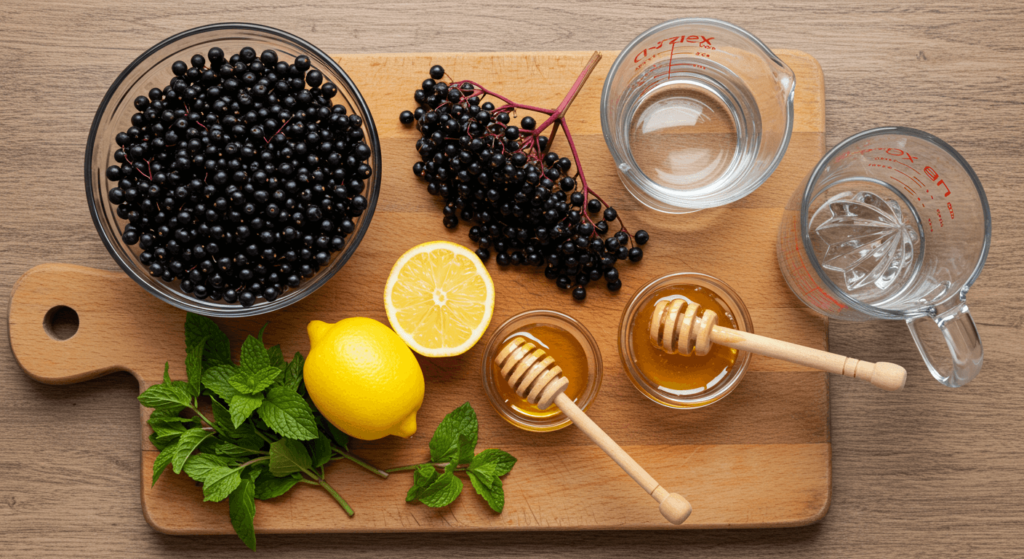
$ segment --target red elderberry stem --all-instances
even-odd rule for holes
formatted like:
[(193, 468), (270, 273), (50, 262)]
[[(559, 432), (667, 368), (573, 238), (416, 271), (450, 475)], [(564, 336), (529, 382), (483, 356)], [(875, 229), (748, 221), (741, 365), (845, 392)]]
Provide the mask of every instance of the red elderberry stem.
[[(538, 133), (562, 118), (598, 64), (602, 57), (600, 53), (595, 51), (567, 94), (548, 119), (537, 128)], [(564, 121), (562, 125), (564, 128)]]

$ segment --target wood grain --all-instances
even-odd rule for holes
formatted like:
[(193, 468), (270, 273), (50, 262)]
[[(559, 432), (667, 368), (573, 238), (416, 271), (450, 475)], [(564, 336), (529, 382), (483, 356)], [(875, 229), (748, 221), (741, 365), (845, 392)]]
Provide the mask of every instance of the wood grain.
[[(702, 501), (692, 502), (697, 511), (682, 528), (758, 527), (808, 524), (819, 519), (830, 504), (827, 387), (823, 373), (765, 359), (755, 361), (745, 376), (759, 387), (756, 398), (728, 399), (705, 411), (658, 410), (626, 382), (617, 353), (618, 319), (630, 296), (647, 281), (681, 270), (736, 277), (747, 307), (776, 311), (761, 314), (754, 326), (796, 343), (824, 348), (827, 321), (805, 308), (790, 293), (777, 269), (735, 260), (731, 247), (755, 240), (770, 254), (787, 185), (779, 179), (796, 174), (823, 155), (822, 74), (814, 59), (800, 52), (782, 50), (779, 55), (797, 69), (796, 131), (803, 141), (788, 151), (776, 174), (756, 193), (775, 204), (758, 213), (739, 206), (718, 209), (714, 235), (702, 242), (707, 267), (694, 269), (685, 259), (671, 258), (686, 239), (690, 220), (631, 209), (600, 138), (601, 128), (587, 111), (574, 133), (591, 185), (631, 223), (633, 216), (643, 216), (653, 236), (642, 263), (622, 267), (627, 284), (618, 294), (595, 288), (585, 304), (577, 304), (534, 271), (500, 270), (490, 262), (497, 297), (491, 331), (516, 313), (541, 307), (567, 312), (588, 326), (600, 345), (608, 373), (590, 413), (615, 439), (630, 443), (667, 471), (659, 480), (669, 488), (711, 478), (732, 489), (705, 511)], [(383, 496), (377, 484), (362, 483), (360, 472), (349, 470), (339, 483), (347, 500), (360, 511), (355, 518), (338, 517), (336, 504), (314, 493), (296, 503), (306, 514), (277, 514), (275, 506), (263, 507), (262, 529), (269, 532), (390, 531), (398, 523), (413, 531), (536, 529), (551, 525), (582, 529), (671, 529), (626, 475), (606, 467), (600, 455), (584, 463), (575, 455), (588, 440), (574, 429), (554, 434), (525, 433), (505, 424), (491, 411), (479, 377), (483, 343), (461, 357), (420, 361), (427, 380), (427, 395), (417, 421), (427, 433), (448, 411), (469, 400), (479, 412), (483, 439), (493, 446), (519, 445), (520, 468), (535, 470), (534, 475), (506, 477), (507, 505), (501, 516), (467, 498), (439, 511), (423, 511), (389, 495), (407, 484), (398, 475)], [(163, 365), (170, 358), (172, 378), (183, 378), (184, 313), (153, 298), (126, 275), (64, 264), (46, 264), (31, 269), (14, 285), (9, 310), (9, 335), (14, 356), (31, 378), (56, 385), (79, 382), (122, 369), (133, 373), (143, 390), (162, 379)], [(382, 195), (366, 237), (343, 270), (313, 295), (281, 311), (248, 319), (221, 321), (238, 347), (242, 338), (268, 321), (267, 343), (281, 343), (286, 354), (309, 350), (305, 326), (313, 319), (333, 322), (351, 316), (368, 316), (386, 322), (381, 293), (393, 262), (413, 245), (441, 237), (466, 244), (465, 231), (446, 231), (438, 222), (438, 205), (408, 171), (418, 158), (412, 148), (418, 133), (387, 118), (407, 106), (387, 91), (415, 90), (419, 77), (415, 71), (441, 55), (358, 55), (343, 57), (342, 64), (358, 84), (378, 75), (386, 82), (364, 94), (371, 112), (382, 122)], [(446, 63), (450, 75), (471, 75), (482, 83), (502, 83), (501, 94), (522, 100), (537, 86), (546, 93), (533, 103), (554, 106), (589, 57), (589, 53), (452, 54)], [(172, 534), (232, 533), (227, 521), (211, 524), (200, 510), (210, 508), (188, 482), (172, 486), (180, 492), (151, 487), (149, 471), (140, 474), (144, 515), (156, 530)], [(424, 435), (406, 441), (395, 437), (361, 445), (360, 452), (384, 455), (376, 463), (385, 468), (423, 461)], [(77, 311), (79, 331), (66, 341), (54, 340), (43, 326), (47, 312), (60, 305)], [(720, 461), (679, 460), (678, 445), (695, 443), (691, 433), (700, 433), (708, 445), (738, 445)], [(571, 109), (596, 111), (602, 83), (616, 53), (607, 53)], [(601, 484), (609, 506), (594, 512), (590, 484)], [(154, 460), (148, 425), (142, 425), (143, 462)], [(789, 487), (800, 499), (776, 499), (775, 489)], [(756, 475), (735, 467), (735, 460), (758, 464)], [(787, 420), (755, 423), (770, 410)], [(759, 515), (749, 513), (766, 501), (774, 504)], [(794, 455), (779, 461), (780, 450)], [(740, 431), (729, 427), (751, 422)]]
[[(619, 49), (649, 25), (684, 15), (717, 17), (749, 29), (770, 46), (800, 49), (815, 56), (825, 69), (829, 147), (859, 130), (890, 124), (910, 125), (936, 134), (956, 147), (976, 169), (992, 204), (994, 236), (989, 261), (969, 297), (987, 352), (983, 374), (965, 389), (948, 390), (929, 378), (902, 323), (830, 324), (832, 351), (907, 365), (910, 375), (904, 392), (879, 402), (875, 388), (838, 379), (831, 383), (833, 501), (829, 514), (817, 525), (792, 529), (742, 531), (569, 533), (396, 535), (260, 536), (259, 553), (301, 557), (451, 557), (552, 555), (590, 557), (677, 555), (719, 557), (923, 556), (1021, 556), (1024, 519), (1023, 387), (1017, 382), (1024, 358), (1023, 233), (1015, 225), (1024, 179), (1024, 46), (1020, 41), (1024, 8), (1014, 0), (973, 3), (934, 2), (813, 4), (804, 2), (649, 2), (521, 0), (516, 9), (495, 10), (448, 1), (391, 4), (342, 1), (312, 4), (258, 0), (213, 4), (192, 0), (173, 3), (29, 0), (0, 3), (0, 43), (8, 57), (0, 84), (0, 283), (5, 294), (31, 266), (54, 261), (118, 270), (98, 240), (86, 210), (81, 168), (88, 126), (105, 89), (125, 65), (152, 44), (183, 29), (218, 21), (245, 19), (292, 31), (331, 52), (513, 51)], [(142, 518), (138, 489), (137, 380), (122, 373), (68, 387), (45, 386), (24, 376), (9, 350), (0, 350), (0, 541), (5, 556), (252, 556), (233, 536), (173, 537), (152, 532)], [(752, 265), (775, 266), (770, 247), (739, 247)], [(714, 220), (692, 223), (695, 234)], [(690, 254), (691, 264), (702, 267), (701, 254)]]

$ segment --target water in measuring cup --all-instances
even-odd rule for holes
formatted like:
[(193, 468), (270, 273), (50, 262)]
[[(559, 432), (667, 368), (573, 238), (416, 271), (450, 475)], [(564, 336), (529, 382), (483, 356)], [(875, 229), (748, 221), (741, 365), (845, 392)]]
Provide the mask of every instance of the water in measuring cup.
[(640, 171), (656, 184), (667, 189), (681, 191), (715, 190), (726, 187), (752, 163), (757, 152), (761, 130), (761, 122), (755, 98), (747, 86), (735, 74), (715, 62), (702, 60), (698, 71), (693, 64), (680, 62), (664, 60), (649, 66), (622, 97), (626, 115), (628, 150)]
[[(904, 201), (901, 196), (890, 196), (869, 191), (844, 190), (837, 193), (825, 189), (822, 194), (829, 192), (829, 198), (817, 208), (810, 221), (811, 243), (818, 260), (833, 283), (852, 297), (864, 303), (880, 306), (899, 299), (906, 288), (914, 284), (922, 262), (922, 227), (915, 209)], [(888, 185), (884, 185), (893, 192), (899, 192)]]

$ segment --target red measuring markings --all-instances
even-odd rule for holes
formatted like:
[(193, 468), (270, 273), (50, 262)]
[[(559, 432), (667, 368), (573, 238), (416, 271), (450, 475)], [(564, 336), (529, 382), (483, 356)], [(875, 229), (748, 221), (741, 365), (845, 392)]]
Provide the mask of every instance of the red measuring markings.
[(672, 68), (687, 67), (691, 67), (701, 69), (706, 69), (706, 66), (690, 63), (671, 63), (670, 61), (667, 72), (661, 72), (650, 75), (644, 75), (642, 80), (639, 81), (634, 87), (643, 87), (641, 95), (645, 94), (662, 83), (658, 78), (666, 77), (670, 77)]
[[(865, 155), (872, 152), (881, 151), (890, 157), (876, 156), (872, 160), (899, 164), (914, 172), (915, 175), (920, 175), (921, 171), (909, 164), (917, 161), (918, 157), (912, 155), (903, 149), (890, 147), (876, 147), (853, 151), (848, 151), (836, 157), (836, 163), (854, 154)], [(899, 168), (882, 163), (868, 163), (868, 167), (880, 167), (897, 172), (916, 184), (928, 195), (930, 200), (934, 200), (934, 195), (930, 195), (930, 188), (915, 176), (911, 176)], [(940, 186), (945, 189), (943, 197), (951, 196), (951, 190), (935, 169), (930, 166), (926, 166), (921, 170), (936, 186)], [(903, 185), (906, 190), (916, 197), (918, 201), (922, 203), (922, 207), (926, 207), (925, 203), (914, 189), (891, 174), (890, 178)], [(954, 213), (952, 203), (947, 201), (947, 207), (950, 219), (954, 219)], [(936, 210), (939, 214), (939, 224), (941, 228), (945, 225), (940, 211)]]
[(841, 161), (847, 157), (854, 154), (864, 155), (874, 151), (882, 151), (891, 156), (896, 157), (901, 157), (911, 163), (915, 162), (918, 158), (898, 148), (891, 148), (878, 147), (874, 148), (866, 148), (855, 152), (853, 151), (849, 151), (845, 152), (836, 158), (836, 162)]
[(946, 190), (944, 196), (948, 197), (951, 193), (949, 188), (944, 182), (944, 180), (939, 179), (939, 173), (929, 166), (924, 167), (925, 174), (934, 182), (937, 184), (936, 185), (944, 187)]
[(780, 242), (782, 247), (783, 258), (790, 273), (791, 286), (805, 303), (820, 310), (825, 313), (839, 314), (846, 306), (835, 299), (816, 282), (807, 267), (806, 255), (802, 252), (797, 231), (797, 217), (795, 213)]
[[(712, 44), (715, 38), (701, 35), (683, 35), (660, 40), (656, 43), (645, 48), (636, 55), (633, 62), (639, 64), (636, 69), (639, 70), (648, 61), (662, 52), (661, 50), (666, 44), (670, 44), (670, 58), (674, 56), (675, 44), (694, 44), (696, 48), (712, 51), (717, 50)], [(686, 54), (690, 54), (710, 58), (710, 54), (695, 50)]]

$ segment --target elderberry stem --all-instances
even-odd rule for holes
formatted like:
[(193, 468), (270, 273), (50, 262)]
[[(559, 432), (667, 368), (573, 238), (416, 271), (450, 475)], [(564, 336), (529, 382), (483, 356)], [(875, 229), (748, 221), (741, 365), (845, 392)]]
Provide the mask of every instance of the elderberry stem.
[[(580, 179), (583, 189), (585, 197), (583, 211), (586, 212), (586, 203), (590, 194), (593, 194), (595, 198), (608, 208), (608, 205), (597, 193), (590, 189), (588, 185), (580, 163), (580, 159), (566, 121), (563, 117), (560, 120), (566, 138), (573, 156), (577, 169), (577, 173)], [(621, 216), (616, 215), (616, 220), (620, 224), (621, 228), (628, 236), (632, 237), (622, 221)]]
[[(581, 73), (559, 105), (549, 117), (536, 129), (538, 133), (562, 118), (569, 107), (575, 99), (586, 82), (601, 59), (600, 53), (595, 51)], [(564, 121), (562, 125), (564, 129)]]
[[(454, 82), (449, 85), (450, 88), (457, 88), (462, 95), (463, 102), (469, 97), (490, 95), (499, 99), (506, 103), (506, 104), (493, 110), (494, 113), (515, 109), (537, 112), (550, 115), (554, 110), (516, 103), (501, 95), (489, 90), (481, 85), (469, 80), (464, 80), (459, 82)], [(462, 84), (470, 84), (475, 88), (471, 95), (461, 89)], [(449, 104), (450, 102), (446, 100), (442, 104)]]

